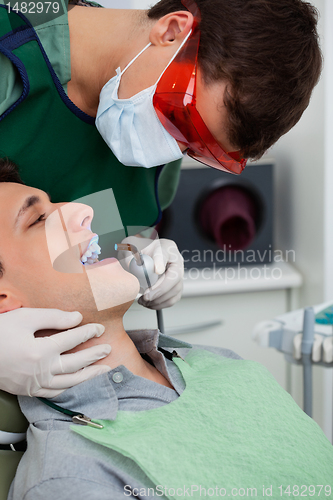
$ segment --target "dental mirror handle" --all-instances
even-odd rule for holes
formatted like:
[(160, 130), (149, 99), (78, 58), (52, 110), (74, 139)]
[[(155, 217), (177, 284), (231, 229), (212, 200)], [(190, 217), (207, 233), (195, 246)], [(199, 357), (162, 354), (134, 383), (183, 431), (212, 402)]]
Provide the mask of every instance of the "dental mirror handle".
[[(134, 257), (129, 266), (129, 270), (132, 274), (136, 276), (139, 281), (140, 285), (140, 292), (144, 293), (144, 291), (154, 285), (158, 280), (160, 276), (154, 272), (155, 265), (153, 260), (149, 255), (141, 254), (144, 264), (140, 266)], [(156, 310), (158, 328), (161, 333), (164, 333), (164, 326), (162, 310)]]
[[(138, 251), (138, 250), (134, 245), (128, 244), (115, 244), (115, 250), (124, 250), (131, 251), (133, 255), (133, 259), (131, 261), (129, 265), (129, 272), (138, 278), (140, 286), (140, 292), (143, 293), (157, 282), (160, 276), (154, 272), (155, 266), (153, 259), (149, 256)], [(157, 318), (158, 328), (161, 333), (164, 333), (164, 324), (162, 310), (156, 310)]]
[(147, 289), (152, 287), (159, 279), (159, 275), (154, 272), (155, 265), (153, 259), (149, 256), (141, 253), (141, 257), (143, 261), (143, 265), (138, 264), (135, 258), (132, 259), (129, 265), (129, 272), (135, 276), (136, 276), (139, 281), (140, 285), (140, 293), (144, 293)]
[[(160, 276), (154, 272), (155, 265), (153, 260), (149, 255), (141, 254), (144, 264), (140, 266), (134, 257), (129, 266), (129, 271), (136, 276), (139, 281), (140, 285), (140, 291), (144, 293), (144, 291), (154, 285), (158, 280)], [(162, 310), (156, 310), (157, 318), (158, 328), (161, 333), (164, 333), (164, 324)]]
[(165, 333), (164, 326), (164, 322), (163, 317), (162, 310), (156, 310), (157, 318), (158, 328), (161, 333)]

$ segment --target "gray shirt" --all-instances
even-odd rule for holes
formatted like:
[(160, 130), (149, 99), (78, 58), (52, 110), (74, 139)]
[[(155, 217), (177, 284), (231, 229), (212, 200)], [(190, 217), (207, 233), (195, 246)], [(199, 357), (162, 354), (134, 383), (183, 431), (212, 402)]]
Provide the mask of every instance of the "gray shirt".
[[(132, 490), (138, 498), (150, 500), (154, 485), (134, 461), (110, 449), (87, 440), (70, 430), (72, 422), (69, 417), (52, 409), (36, 399), (22, 396), (19, 401), (22, 410), (30, 424), (27, 436), (28, 448), (20, 463), (7, 500), (72, 500), (76, 498), (83, 500), (115, 500), (127, 498)], [(101, 375), (67, 390), (51, 400), (56, 404), (70, 410), (80, 412), (93, 419), (104, 419), (115, 420), (118, 410), (131, 411), (141, 411), (159, 407), (177, 399), (186, 386), (178, 366), (158, 350), (158, 346), (171, 353), (175, 349), (183, 357), (192, 349), (205, 349), (223, 356), (235, 359), (242, 359), (232, 351), (220, 348), (187, 344), (172, 337), (160, 334), (155, 330), (136, 331), (127, 332), (141, 354), (148, 354), (154, 365), (172, 385), (172, 389), (147, 379), (135, 375), (122, 364), (106, 374)]]

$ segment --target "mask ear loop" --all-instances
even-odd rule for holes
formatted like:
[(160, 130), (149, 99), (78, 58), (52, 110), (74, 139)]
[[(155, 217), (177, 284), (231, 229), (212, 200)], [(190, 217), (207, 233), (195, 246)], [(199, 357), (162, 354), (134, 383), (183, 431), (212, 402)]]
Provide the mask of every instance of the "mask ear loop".
[(176, 57), (187, 41), (190, 36), (192, 32), (192, 29), (191, 29), (184, 39), (183, 41), (165, 68), (159, 77), (155, 85), (157, 86), (158, 83), (167, 69)]
[[(192, 32), (192, 28), (181, 44), (175, 53), (172, 57), (168, 64), (159, 77), (156, 83), (156, 86), (163, 75), (166, 70), (173, 61), (180, 51), (190, 36)], [(122, 76), (125, 72), (136, 60), (152, 43), (150, 42), (127, 64), (127, 66), (120, 72), (120, 76)]]
[(122, 76), (125, 72), (135, 61), (151, 44), (152, 46), (152, 43), (150, 41), (134, 58), (130, 61), (124, 69), (125, 70), (121, 71), (120, 76)]

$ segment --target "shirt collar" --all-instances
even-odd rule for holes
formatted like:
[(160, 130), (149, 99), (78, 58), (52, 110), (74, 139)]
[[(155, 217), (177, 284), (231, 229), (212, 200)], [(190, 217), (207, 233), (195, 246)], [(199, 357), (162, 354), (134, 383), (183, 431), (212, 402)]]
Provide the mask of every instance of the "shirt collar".
[(191, 344), (175, 339), (175, 338), (161, 333), (157, 330), (131, 330), (127, 332), (129, 336), (132, 340), (140, 353), (147, 353), (153, 348), (161, 347), (164, 348), (192, 348)]
[[(85, 414), (91, 418), (115, 420), (118, 409), (117, 385), (110, 383), (114, 374), (120, 370), (118, 366), (111, 371), (75, 386), (65, 391), (61, 394), (51, 399), (58, 406)], [(144, 353), (149, 354), (156, 367), (174, 386), (177, 391), (177, 388), (174, 379), (170, 375), (170, 371), (175, 375), (175, 370), (170, 370), (170, 362), (166, 362), (164, 355), (158, 350), (158, 346), (164, 349), (172, 348), (192, 348), (191, 344), (181, 341), (169, 336), (162, 334), (157, 330), (132, 330), (127, 332), (140, 353)], [(54, 420), (54, 419), (68, 421), (72, 420), (69, 417), (49, 407), (37, 399), (23, 396), (19, 396), (19, 401), (21, 409), (30, 423), (36, 423), (37, 421)], [(122, 373), (126, 381), (135, 376), (126, 367), (122, 367)]]

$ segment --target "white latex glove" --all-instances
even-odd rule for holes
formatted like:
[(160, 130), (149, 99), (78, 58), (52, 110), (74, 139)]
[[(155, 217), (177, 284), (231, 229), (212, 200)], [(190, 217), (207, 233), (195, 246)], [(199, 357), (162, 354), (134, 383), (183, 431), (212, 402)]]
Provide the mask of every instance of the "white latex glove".
[[(158, 310), (170, 307), (180, 300), (183, 288), (184, 264), (184, 260), (177, 247), (174, 241), (166, 239), (158, 239), (152, 240), (135, 236), (131, 236), (124, 239), (121, 243), (129, 243), (135, 245), (140, 251), (143, 254), (149, 255), (154, 261), (156, 274), (161, 275), (157, 282), (142, 295), (138, 302), (142, 305), (148, 308)], [(129, 264), (133, 257), (131, 252), (123, 251), (118, 251), (118, 258), (121, 262), (123, 267), (128, 270)]]
[(0, 315), (0, 389), (14, 394), (52, 398), (60, 394), (66, 389), (110, 370), (110, 366), (102, 365), (88, 366), (109, 354), (111, 350), (110, 344), (99, 345), (71, 354), (61, 354), (94, 337), (100, 337), (105, 330), (104, 326), (97, 324), (88, 324), (69, 331), (63, 331), (48, 337), (35, 338), (34, 333), (39, 330), (50, 329), (62, 330), (74, 327), (82, 321), (82, 315), (78, 312), (66, 312), (55, 309), (37, 309), (21, 308)]

